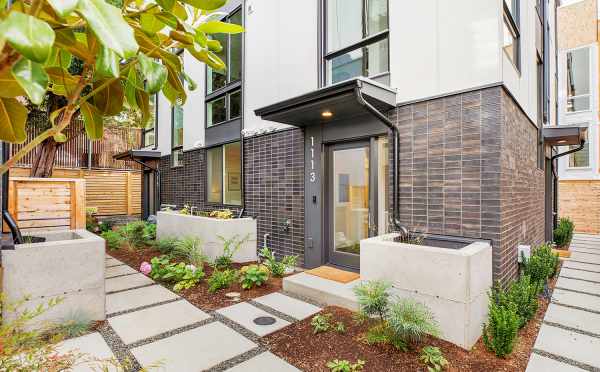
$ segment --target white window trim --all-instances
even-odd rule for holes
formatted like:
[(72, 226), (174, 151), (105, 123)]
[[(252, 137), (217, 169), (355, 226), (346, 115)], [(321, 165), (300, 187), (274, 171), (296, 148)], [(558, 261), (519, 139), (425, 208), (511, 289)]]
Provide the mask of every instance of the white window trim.
[[(595, 94), (594, 90), (596, 85), (594, 83), (594, 76), (593, 72), (595, 63), (593, 58), (594, 52), (592, 45), (586, 45), (566, 50), (564, 56), (565, 63), (564, 64), (564, 72), (563, 89), (565, 89), (564, 103), (564, 111), (567, 116), (570, 116), (583, 113), (589, 113), (593, 111), (594, 107), (594, 98)], [(568, 90), (566, 86), (568, 79), (567, 68), (568, 70), (568, 55), (574, 51), (580, 50), (583, 49), (588, 49), (589, 61), (589, 68), (588, 75), (590, 82), (590, 91), (588, 94), (584, 94), (573, 96), (568, 96)], [(568, 111), (567, 107), (569, 99), (574, 98), (579, 98), (582, 97), (590, 97), (589, 107), (588, 109), (576, 111)]]

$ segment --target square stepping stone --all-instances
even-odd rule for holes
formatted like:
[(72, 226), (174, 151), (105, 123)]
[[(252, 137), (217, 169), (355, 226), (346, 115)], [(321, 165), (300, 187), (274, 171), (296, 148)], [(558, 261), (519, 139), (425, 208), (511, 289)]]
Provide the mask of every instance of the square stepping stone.
[(210, 318), (210, 316), (187, 301), (181, 300), (125, 314), (111, 318), (107, 321), (126, 345), (148, 338)]
[(578, 246), (577, 247), (573, 247), (570, 249), (572, 252), (585, 253), (600, 255), (600, 247), (597, 248)]
[(540, 350), (544, 351), (595, 367), (600, 369), (600, 338), (592, 337), (564, 329), (543, 324), (538, 335), (534, 348)]
[(105, 289), (107, 293), (112, 292), (153, 284), (154, 282), (153, 280), (141, 273), (134, 274), (106, 279), (105, 282)]
[(563, 268), (570, 268), (575, 269), (586, 270), (600, 273), (600, 265), (587, 263), (577, 262), (567, 260), (563, 262)]
[(264, 352), (225, 371), (228, 372), (263, 372), (267, 371), (288, 372), (301, 372), (301, 371), (280, 358), (269, 352)]
[(106, 312), (109, 314), (137, 308), (179, 298), (179, 296), (159, 285), (155, 285), (146, 287), (110, 294), (106, 296)]
[(567, 307), (552, 303), (548, 308), (544, 318), (544, 321), (555, 323), (572, 328), (577, 329), (596, 334), (600, 336), (600, 314)]
[(321, 311), (321, 308), (297, 299), (285, 295), (280, 293), (273, 293), (254, 299), (254, 301), (297, 319), (301, 320)]
[(106, 267), (110, 267), (114, 266), (123, 265), (124, 263), (112, 257), (107, 257), (106, 262)]
[(594, 254), (585, 253), (577, 252), (572, 252), (571, 259), (577, 261), (583, 262), (590, 263), (600, 264), (600, 255)]
[(598, 312), (600, 312), (600, 297), (596, 296), (579, 293), (574, 292), (566, 290), (562, 290), (557, 288), (553, 292), (552, 299), (558, 303), (567, 305), (574, 306)]
[(591, 283), (591, 282), (574, 279), (565, 278), (560, 276), (556, 283), (556, 287), (571, 290), (584, 292), (597, 295), (600, 295), (600, 283)]
[(87, 372), (93, 370), (102, 370), (102, 366), (110, 366), (107, 371), (118, 371), (115, 367), (105, 361), (109, 360), (116, 361), (115, 357), (111, 350), (104, 340), (100, 333), (95, 332), (87, 335), (70, 339), (65, 341), (58, 345), (57, 350), (58, 354), (65, 354), (70, 352), (83, 355), (74, 367), (69, 371), (76, 372)]
[(569, 372), (583, 372), (586, 370), (567, 364), (542, 356), (538, 354), (532, 353), (529, 360), (526, 372), (548, 372), (552, 371)]
[[(252, 305), (245, 302), (243, 302), (217, 310), (217, 312), (261, 337), (283, 328), (290, 324), (289, 322), (278, 318)], [(268, 325), (259, 325), (254, 322), (255, 319), (260, 317), (271, 317), (275, 319), (275, 323)]]
[(560, 272), (560, 277), (567, 277), (586, 280), (594, 281), (600, 283), (600, 273), (591, 272), (582, 270), (572, 269), (566, 268), (562, 268)]
[(230, 328), (217, 321), (191, 330), (132, 349), (131, 352), (143, 368), (161, 362), (160, 372), (193, 372), (205, 370), (234, 357), (253, 349), (258, 346)]
[(120, 266), (107, 267), (105, 270), (105, 278), (109, 278), (122, 275), (125, 275), (137, 273), (137, 271), (126, 265), (118, 265)]

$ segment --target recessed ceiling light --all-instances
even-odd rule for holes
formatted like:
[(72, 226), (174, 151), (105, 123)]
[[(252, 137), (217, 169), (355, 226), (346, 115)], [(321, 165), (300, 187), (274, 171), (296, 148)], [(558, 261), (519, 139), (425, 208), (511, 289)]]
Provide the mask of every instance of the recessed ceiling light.
[(333, 116), (332, 112), (328, 110), (321, 112), (322, 117), (327, 118), (329, 118)]
[(566, 143), (568, 141), (564, 139), (561, 140), (558, 140), (557, 143), (562, 144), (562, 143)]

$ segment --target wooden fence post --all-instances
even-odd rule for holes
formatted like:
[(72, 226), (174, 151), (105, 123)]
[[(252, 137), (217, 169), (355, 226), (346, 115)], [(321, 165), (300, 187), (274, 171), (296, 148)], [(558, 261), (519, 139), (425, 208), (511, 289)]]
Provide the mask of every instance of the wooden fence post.
[(71, 207), (70, 222), (71, 220), (70, 227), (72, 229), (85, 229), (86, 210), (85, 201), (85, 180), (81, 179), (74, 179), (70, 184), (70, 201)]

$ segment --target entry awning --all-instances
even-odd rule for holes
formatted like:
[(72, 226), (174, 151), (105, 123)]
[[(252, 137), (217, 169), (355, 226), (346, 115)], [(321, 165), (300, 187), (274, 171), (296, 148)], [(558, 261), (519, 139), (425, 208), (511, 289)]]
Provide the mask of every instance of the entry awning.
[(135, 150), (130, 150), (120, 153), (114, 155), (112, 159), (119, 160), (139, 160), (137, 161), (155, 160), (160, 159), (161, 155), (160, 151), (156, 150), (148, 150), (139, 149)]
[(556, 146), (579, 145), (582, 141), (586, 141), (587, 131), (587, 126), (575, 125), (561, 125), (559, 126), (545, 126), (543, 129), (543, 135), (544, 143), (551, 146)]
[(384, 113), (396, 107), (396, 90), (366, 78), (360, 77), (332, 85), (255, 110), (255, 114), (266, 120), (302, 127), (311, 125), (337, 121), (369, 113), (368, 109), (364, 105), (359, 104), (358, 93), (367, 102), (379, 111)]

